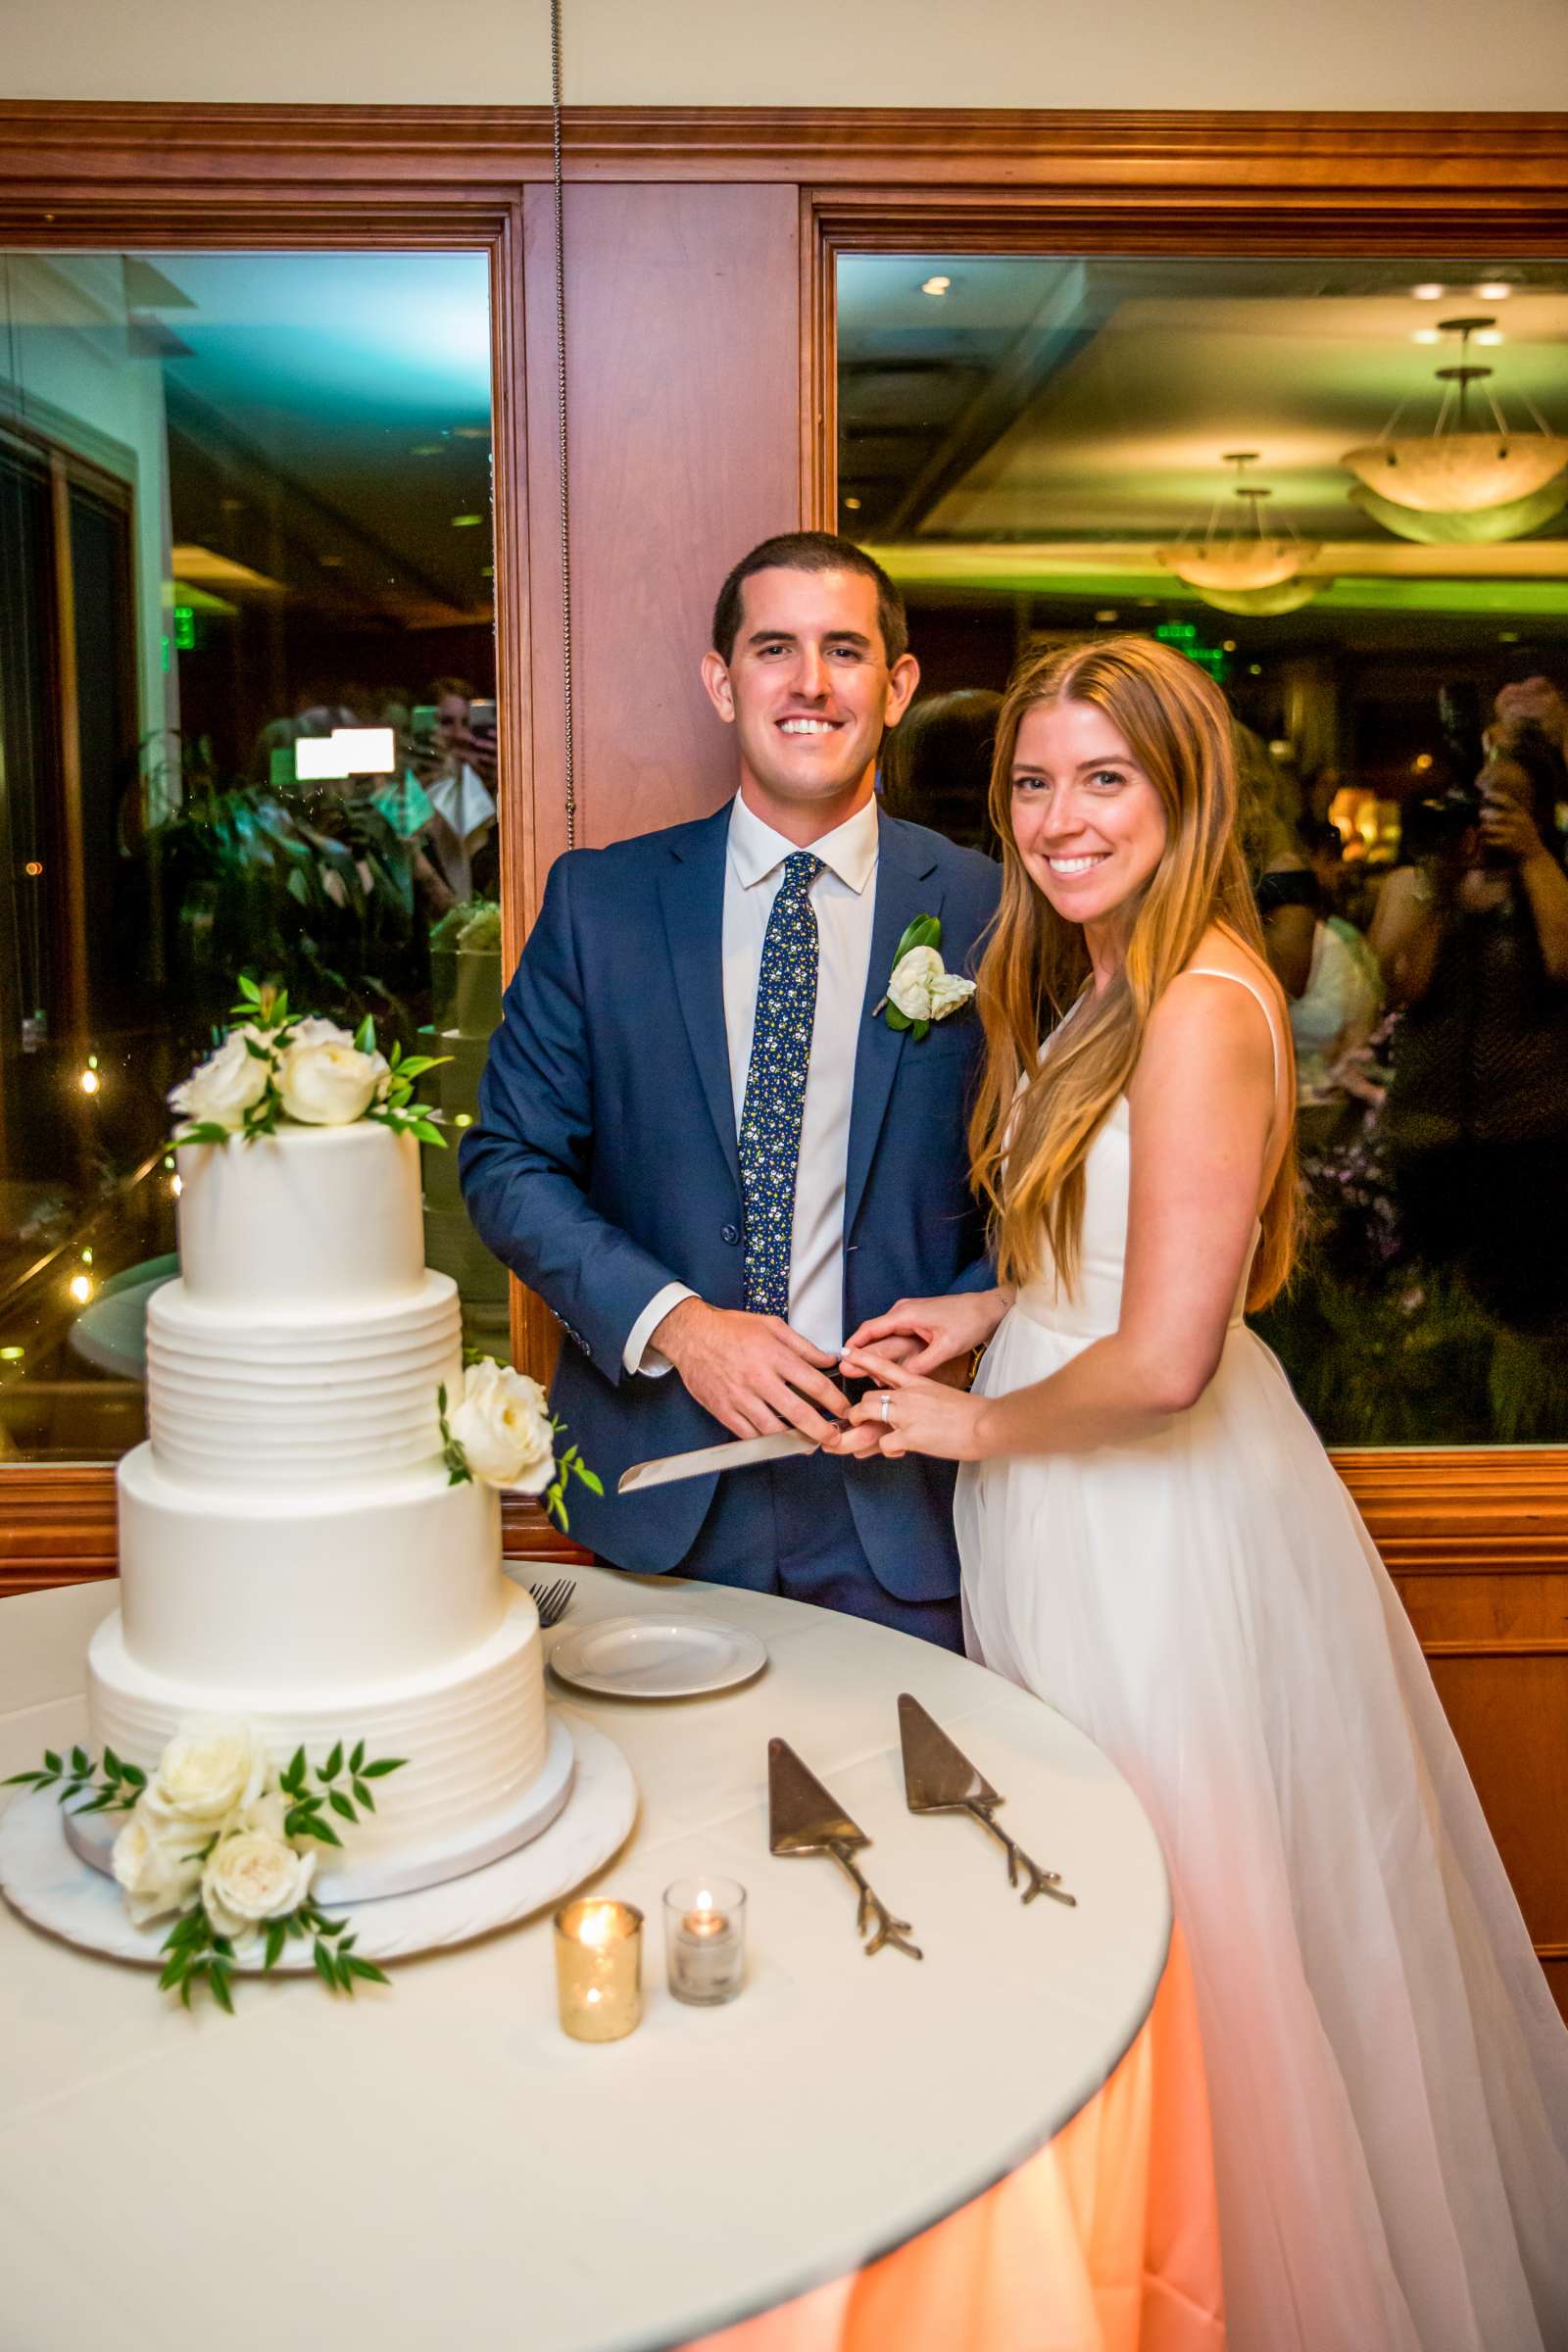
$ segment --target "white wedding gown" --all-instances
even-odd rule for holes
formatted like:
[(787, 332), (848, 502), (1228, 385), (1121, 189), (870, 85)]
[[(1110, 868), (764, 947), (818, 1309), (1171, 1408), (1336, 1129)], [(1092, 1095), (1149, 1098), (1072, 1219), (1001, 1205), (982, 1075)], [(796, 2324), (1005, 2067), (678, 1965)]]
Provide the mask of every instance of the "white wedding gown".
[[(1074, 1456), (1000, 1458), (961, 1470), (956, 1506), (970, 1654), (1042, 1696), (1098, 1741), (1135, 1788), (1160, 1834), (1194, 1968), (1212, 2113), (1232, 2352), (1564, 2352), (1568, 2345), (1568, 2040), (1408, 1621), (1363, 1527), (1271, 1352), (1245, 1327), (1237, 1299), (1218, 1371), (1199, 1402), (1140, 1440)], [(1041, 1381), (1118, 1322), (1129, 1205), (1130, 1115), (1125, 1098), (1095, 1139), (1088, 1162), (1080, 1276), (1069, 1300), (1048, 1279), (1023, 1290), (993, 1340), (975, 1385), (992, 1396)]]

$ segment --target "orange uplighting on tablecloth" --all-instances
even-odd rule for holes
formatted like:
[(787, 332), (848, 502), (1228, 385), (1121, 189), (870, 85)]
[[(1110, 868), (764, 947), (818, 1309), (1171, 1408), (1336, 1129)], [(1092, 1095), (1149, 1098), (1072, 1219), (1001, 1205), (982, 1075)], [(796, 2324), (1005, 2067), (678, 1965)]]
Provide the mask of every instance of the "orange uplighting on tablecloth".
[(867, 2269), (685, 2347), (687, 2352), (917, 2352), (928, 2346), (946, 2352), (1223, 2352), (1225, 2334), (1209, 2116), (1190, 1967), (1178, 1928), (1149, 2018), (1108, 2081), (1046, 2147), (987, 2193)]

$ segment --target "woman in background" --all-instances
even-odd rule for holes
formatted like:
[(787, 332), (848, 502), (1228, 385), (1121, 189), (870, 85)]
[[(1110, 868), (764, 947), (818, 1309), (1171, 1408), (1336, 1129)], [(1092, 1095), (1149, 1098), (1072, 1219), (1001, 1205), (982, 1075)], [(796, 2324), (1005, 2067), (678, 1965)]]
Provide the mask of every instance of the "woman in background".
[(1560, 1238), (1568, 1221), (1568, 880), (1561, 862), (1556, 809), (1568, 797), (1568, 773), (1554, 744), (1533, 723), (1496, 731), (1472, 795), (1452, 794), (1420, 809), (1425, 834), (1413, 826), (1415, 861), (1389, 876), (1372, 934), (1395, 1003), (1402, 1006), (1383, 1121), (1406, 1239), (1417, 1257), (1460, 1271), (1482, 1305), (1513, 1328), (1551, 1330), (1568, 1317), (1568, 1257)]
[[(1159, 644), (1125, 637), (1037, 660), (1011, 685), (999, 724), (992, 808), (1004, 853), (1003, 904), (979, 978), (989, 1058), (971, 1136), (977, 1184), (992, 1207), (1001, 1288), (982, 1297), (903, 1301), (854, 1334), (844, 1365), (884, 1385), (856, 1407), (845, 1446), (959, 1460), (956, 1513), (970, 1651), (1067, 1714), (1125, 1773), (1159, 1830), (1194, 1965), (1216, 2144), (1229, 2340), (1238, 2352), (1562, 2352), (1568, 2328), (1568, 2041), (1408, 1621), (1354, 1509), (1272, 1357), (1242, 1320), (1285, 1280), (1294, 1244), (1294, 1088), (1289, 1030), (1236, 841), (1234, 754), (1224, 701), (1203, 674)], [(928, 1375), (989, 1341), (972, 1395)], [(1039, 1007), (1061, 1017), (1042, 1049)]]

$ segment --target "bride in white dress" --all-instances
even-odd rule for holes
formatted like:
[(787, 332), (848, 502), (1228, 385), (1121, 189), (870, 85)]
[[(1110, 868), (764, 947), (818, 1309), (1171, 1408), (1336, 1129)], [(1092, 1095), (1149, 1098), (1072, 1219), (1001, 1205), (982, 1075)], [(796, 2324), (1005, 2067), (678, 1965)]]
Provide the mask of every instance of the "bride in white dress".
[[(993, 1205), (1001, 1289), (980, 1298), (906, 1300), (854, 1334), (844, 1364), (885, 1384), (858, 1406), (843, 1450), (921, 1451), (961, 1462), (956, 1506), (970, 1653), (1060, 1708), (1117, 1762), (1158, 1827), (1194, 1966), (1215, 2137), (1229, 2338), (1239, 2352), (1563, 2352), (1568, 2345), (1568, 2041), (1405, 1614), (1362, 1526), (1275, 1359), (1241, 1320), (1288, 1272), (1295, 1198), (1290, 1033), (1232, 836), (1234, 787), (1224, 700), (1197, 668), (1151, 640), (1121, 639), (1045, 656), (1016, 678), (1001, 715), (992, 806), (1005, 859), (1002, 912), (979, 980), (989, 1066), (972, 1135), (978, 1184)], [(927, 1376), (989, 1342), (971, 1394)], [(1041, 1053), (1039, 1007), (1067, 1012)]]

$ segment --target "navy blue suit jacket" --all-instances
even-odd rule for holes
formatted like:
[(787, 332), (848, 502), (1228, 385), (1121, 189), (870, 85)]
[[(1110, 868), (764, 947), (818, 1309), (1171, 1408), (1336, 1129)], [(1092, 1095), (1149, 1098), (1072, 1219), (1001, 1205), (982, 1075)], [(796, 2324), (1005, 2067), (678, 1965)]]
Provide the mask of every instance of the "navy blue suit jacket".
[[(622, 1351), (635, 1320), (662, 1286), (680, 1280), (715, 1307), (743, 1306), (742, 1199), (721, 977), (721, 936), (729, 807), (709, 818), (559, 859), (506, 1000), (479, 1093), (479, 1120), (463, 1138), (460, 1168), (467, 1210), (484, 1241), (556, 1313), (565, 1336), (551, 1401), (607, 1490), (602, 1501), (575, 1484), (570, 1493), (571, 1532), (611, 1562), (645, 1574), (677, 1568), (697, 1535), (715, 1487), (711, 1475), (617, 1499), (614, 1484), (631, 1462), (722, 1442), (729, 1434), (686, 1391), (677, 1375), (627, 1375)], [(841, 1012), (858, 1023), (845, 1196), (845, 1331), (903, 1297), (990, 1286), (982, 1224), (968, 1187), (964, 1126), (983, 1041), (972, 1004), (916, 1039), (870, 1015), (885, 992), (899, 938), (915, 915), (938, 914), (947, 967), (972, 973), (979, 938), (996, 908), (1001, 873), (990, 860), (918, 826), (881, 816), (871, 954), (864, 1002)], [(950, 1465), (914, 1457), (846, 1464), (847, 1488), (860, 1544), (885, 1590), (906, 1600), (948, 1598), (958, 1591)], [(759, 1480), (759, 1584), (771, 1584), (765, 1497)]]

